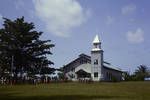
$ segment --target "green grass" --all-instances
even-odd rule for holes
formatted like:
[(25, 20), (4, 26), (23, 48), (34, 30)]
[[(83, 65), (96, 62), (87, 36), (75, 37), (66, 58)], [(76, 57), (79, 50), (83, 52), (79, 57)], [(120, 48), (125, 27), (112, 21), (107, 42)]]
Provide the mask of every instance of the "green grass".
[(92, 83), (88, 84), (84, 83), (52, 83), (48, 84), (30, 85), (6, 85), (0, 86), (0, 100), (43, 100), (150, 100), (150, 82), (127, 82), (111, 83), (107, 83), (104, 82), (100, 83)]

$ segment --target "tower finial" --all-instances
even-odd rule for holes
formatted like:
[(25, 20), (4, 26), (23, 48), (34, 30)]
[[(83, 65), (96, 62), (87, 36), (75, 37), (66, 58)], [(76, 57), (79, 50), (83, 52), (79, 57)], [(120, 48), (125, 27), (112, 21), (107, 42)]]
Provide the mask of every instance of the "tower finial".
[(99, 38), (98, 35), (96, 35), (93, 41), (93, 47), (92, 51), (101, 51), (101, 43)]
[(100, 43), (100, 39), (99, 39), (98, 35), (96, 35), (93, 41), (93, 45), (94, 44)]

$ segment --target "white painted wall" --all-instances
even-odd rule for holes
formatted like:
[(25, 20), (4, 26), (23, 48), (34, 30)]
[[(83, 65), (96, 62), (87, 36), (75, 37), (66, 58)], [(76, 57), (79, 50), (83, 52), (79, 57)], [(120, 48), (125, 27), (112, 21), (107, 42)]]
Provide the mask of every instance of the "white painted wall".
[[(68, 80), (76, 81), (77, 79), (77, 77), (76, 72), (82, 69), (83, 70), (87, 72), (87, 73), (91, 73), (91, 64), (87, 63), (88, 64), (82, 64), (75, 68), (76, 69), (67, 73), (66, 74), (66, 78), (67, 76)], [(72, 76), (73, 74), (74, 78), (70, 77), (71, 76)]]
[(75, 73), (76, 72), (82, 69), (83, 70), (87, 72), (87, 73), (91, 73), (91, 64), (87, 63), (88, 64), (83, 64), (79, 66), (75, 69)]

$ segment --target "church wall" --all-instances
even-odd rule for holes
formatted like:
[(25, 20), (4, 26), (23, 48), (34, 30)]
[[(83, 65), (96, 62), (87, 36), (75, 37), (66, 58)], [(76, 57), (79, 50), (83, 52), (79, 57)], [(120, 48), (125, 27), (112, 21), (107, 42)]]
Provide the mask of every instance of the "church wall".
[(83, 57), (80, 57), (76, 59), (67, 65), (63, 67), (64, 73), (70, 72), (70, 71), (74, 70), (74, 69), (82, 64), (86, 64), (91, 62), (87, 59)]
[[(98, 52), (96, 51), (92, 52), (91, 53), (91, 68), (92, 66), (91, 73), (92, 79), (95, 81), (99, 81), (102, 76), (101, 77), (102, 73), (102, 54), (99, 50)], [(94, 64), (95, 61), (93, 61), (97, 59), (98, 60), (98, 64)], [(98, 73), (98, 77), (94, 77), (94, 73)]]
[(121, 72), (118, 70), (116, 70), (112, 68), (107, 67), (107, 66), (105, 67), (103, 59), (103, 50), (101, 48), (101, 43), (98, 37), (98, 36), (97, 34), (93, 42), (93, 47), (91, 51), (91, 57), (83, 54), (79, 55), (79, 58), (76, 59), (65, 66), (64, 67), (64, 72), (68, 78), (69, 79), (76, 79), (77, 81), (77, 76), (75, 72), (79, 71), (81, 68), (85, 72), (91, 73), (91, 79), (94, 81), (114, 81), (112, 80), (120, 81), (122, 77), (122, 72)]
[(91, 74), (91, 65), (89, 61), (90, 60), (88, 60), (83, 57), (80, 57), (78, 58), (70, 63), (70, 64), (67, 65), (63, 68), (65, 75), (68, 79), (69, 80), (77, 80), (77, 76), (75, 72), (80, 69), (84, 69), (84, 70), (89, 72), (89, 70)]
[(103, 73), (104, 77), (104, 80), (107, 81), (121, 81), (122, 79), (122, 72), (116, 71), (117, 70), (108, 69), (104, 68), (103, 71), (104, 75)]
[(82, 64), (79, 66), (75, 68), (75, 72), (80, 71), (78, 70), (82, 69), (87, 72), (90, 73), (91, 73), (91, 64), (87, 63), (88, 64)]
[(88, 64), (82, 64), (75, 68), (74, 70), (70, 70), (69, 72), (65, 73), (65, 75), (68, 79), (69, 80), (76, 81), (77, 79), (77, 77), (76, 72), (80, 70), (81, 69), (89, 73), (91, 73), (91, 64), (87, 63)]

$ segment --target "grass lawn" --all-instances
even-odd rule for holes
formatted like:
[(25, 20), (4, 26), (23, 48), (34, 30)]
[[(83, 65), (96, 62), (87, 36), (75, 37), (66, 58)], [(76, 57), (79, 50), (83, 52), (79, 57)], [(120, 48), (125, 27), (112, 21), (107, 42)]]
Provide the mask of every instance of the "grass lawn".
[(9, 86), (6, 85), (0, 86), (0, 100), (43, 100), (150, 100), (150, 82), (127, 82), (111, 83), (107, 83), (104, 82), (100, 83), (92, 83), (88, 84), (84, 83), (52, 83), (48, 84), (30, 85), (12, 85), (14, 86), (8, 85)]

